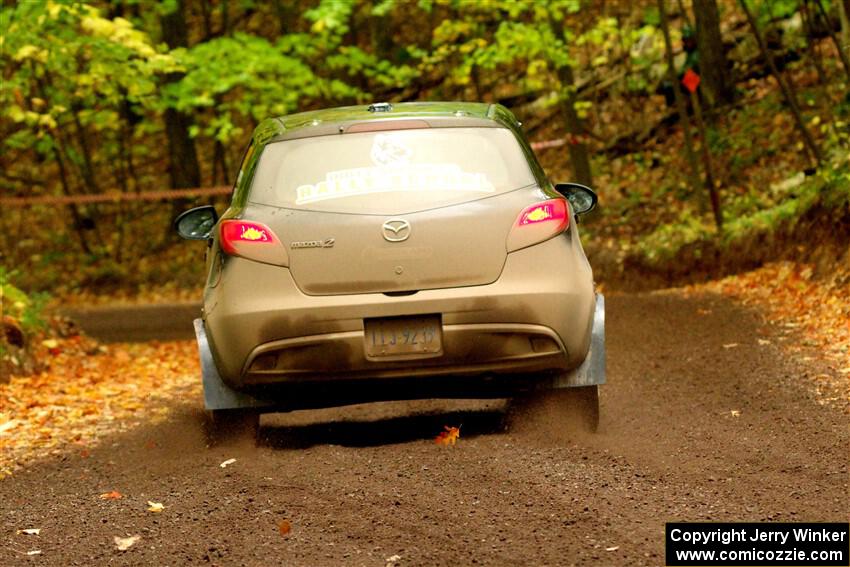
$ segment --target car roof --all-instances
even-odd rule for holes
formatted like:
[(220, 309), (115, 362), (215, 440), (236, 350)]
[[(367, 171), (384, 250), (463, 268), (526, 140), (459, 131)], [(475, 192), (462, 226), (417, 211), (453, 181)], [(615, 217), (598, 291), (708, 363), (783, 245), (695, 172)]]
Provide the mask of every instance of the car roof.
[(344, 131), (348, 127), (355, 123), (409, 120), (425, 120), (431, 127), (448, 126), (473, 126), (517, 128), (519, 123), (508, 109), (498, 104), (467, 102), (405, 102), (401, 103), (375, 103), (368, 105), (346, 106), (298, 113), (265, 120), (255, 129), (254, 139), (261, 144), (282, 139), (325, 135)]

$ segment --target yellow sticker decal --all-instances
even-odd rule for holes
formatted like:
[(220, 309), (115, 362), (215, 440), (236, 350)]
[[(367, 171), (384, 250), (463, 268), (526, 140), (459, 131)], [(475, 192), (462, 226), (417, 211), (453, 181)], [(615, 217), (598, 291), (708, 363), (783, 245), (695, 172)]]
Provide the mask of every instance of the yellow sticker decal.
[(268, 240), (268, 238), (265, 231), (259, 230), (253, 227), (244, 228), (241, 237), (244, 240), (254, 241), (261, 240)]
[(547, 209), (543, 207), (537, 208), (527, 215), (527, 220), (534, 222), (540, 221), (549, 218), (551, 215)]

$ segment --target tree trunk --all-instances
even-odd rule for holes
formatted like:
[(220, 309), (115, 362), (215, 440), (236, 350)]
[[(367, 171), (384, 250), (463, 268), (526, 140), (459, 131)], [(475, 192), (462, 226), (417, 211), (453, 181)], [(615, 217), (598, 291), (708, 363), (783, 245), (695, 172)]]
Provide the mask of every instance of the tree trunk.
[(824, 22), (829, 35), (836, 47), (840, 59), (847, 75), (850, 79), (850, 57), (848, 57), (847, 51), (850, 50), (850, 46), (841, 44), (841, 41), (836, 37), (832, 23), (820, 0), (814, 0), (814, 2), (822, 16)]
[[(73, 223), (73, 227), (80, 241), (81, 248), (85, 254), (90, 255), (92, 251), (85, 234), (86, 226), (86, 217), (81, 213), (75, 204), (70, 203), (66, 206), (70, 212)], [(59, 171), (59, 175), (62, 188), (66, 196), (71, 196), (72, 194), (64, 165), (64, 161), (58, 148), (54, 145), (53, 150)]]
[[(694, 23), (691, 18), (682, 0), (677, 0), (679, 11), (686, 24), (692, 29), (694, 29)], [(696, 8), (696, 6), (693, 7)]]
[(230, 15), (230, 9), (229, 0), (221, 0), (222, 33), (225, 37), (230, 35), (231, 22)]
[(569, 65), (565, 65), (558, 70), (559, 77), (561, 84), (562, 90), (566, 90), (566, 95), (561, 94), (561, 107), (564, 117), (567, 130), (571, 137), (568, 145), (574, 180), (579, 183), (588, 186), (592, 186), (592, 175), (588, 149), (584, 140), (585, 136), (582, 122), (575, 109), (576, 93), (572, 69)]
[(800, 6), (800, 11), (802, 18), (803, 28), (808, 39), (806, 42), (806, 49), (808, 56), (816, 70), (818, 76), (818, 80), (821, 85), (825, 85), (827, 82), (826, 74), (821, 63), (819, 54), (814, 40), (816, 35), (816, 29), (810, 9), (808, 0), (803, 0)]
[(700, 209), (704, 214), (706, 207), (705, 192), (701, 188), (699, 169), (693, 147), (693, 141), (691, 135), (691, 129), (685, 101), (678, 82), (673, 55), (672, 43), (670, 37), (668, 20), (664, 0), (658, 0), (661, 27), (665, 41), (665, 51), (668, 79), (673, 86), (674, 96), (685, 140), (685, 150), (690, 172), (689, 178), (692, 191), (698, 196)]
[(705, 184), (708, 190), (715, 222), (718, 231), (722, 230), (723, 218), (718, 190), (715, 182), (706, 127), (702, 117), (702, 113), (699, 98), (696, 92), (691, 92), (691, 98), (697, 125), (701, 138), (700, 148), (705, 174)]
[(850, 51), (850, 0), (839, 0), (838, 5), (839, 14), (841, 26), (842, 42), (844, 49)]
[(282, 36), (293, 31), (295, 26), (292, 25), (293, 17), (295, 13), (294, 7), (289, 5), (289, 2), (285, 2), (282, 0), (274, 0), (273, 5), (278, 18), (279, 30), (279, 36)]
[[(191, 116), (173, 109), (166, 109), (164, 116), (166, 133), (168, 141), (169, 174), (173, 188), (200, 187), (200, 169), (194, 142), (188, 133), (192, 122)], [(184, 5), (182, 0), (178, 0), (176, 8), (173, 12), (162, 16), (160, 20), (163, 40), (170, 49), (188, 46), (187, 30), (184, 14)], [(181, 73), (172, 73), (167, 76), (166, 82), (175, 82), (183, 78)]]
[(784, 98), (790, 109), (807, 148), (818, 167), (823, 159), (818, 147), (806, 125), (794, 93), (779, 71), (758, 29), (756, 21), (745, 0), (738, 0), (745, 14), (752, 31), (757, 41), (759, 48), (780, 88)]
[(696, 20), (696, 31), (699, 60), (699, 73), (708, 96), (706, 101), (710, 108), (733, 102), (735, 94), (735, 89), (730, 70), (730, 66), (725, 53), (720, 30), (717, 0), (694, 0), (693, 4)]

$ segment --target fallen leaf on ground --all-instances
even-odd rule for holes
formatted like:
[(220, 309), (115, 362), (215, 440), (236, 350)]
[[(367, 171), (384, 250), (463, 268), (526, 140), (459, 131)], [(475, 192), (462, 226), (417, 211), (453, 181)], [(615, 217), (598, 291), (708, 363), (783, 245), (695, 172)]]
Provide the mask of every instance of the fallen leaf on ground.
[(456, 427), (444, 426), (444, 431), (439, 434), (435, 439), (435, 443), (445, 445), (450, 445), (454, 446), (460, 434), (460, 428)]
[(388, 567), (393, 565), (401, 559), (401, 556), (396, 554), (389, 557), (385, 559), (386, 564)]
[(121, 551), (125, 551), (135, 544), (141, 539), (141, 535), (134, 535), (126, 538), (122, 538), (115, 535), (114, 540), (117, 549)]
[(123, 496), (119, 491), (113, 491), (101, 494), (100, 494), (99, 498), (103, 500), (115, 500), (123, 498)]
[(18, 535), (19, 534), (34, 535), (39, 535), (40, 532), (40, 528), (30, 528), (26, 529), (21, 529), (17, 530)]
[(225, 468), (230, 465), (236, 462), (236, 458), (230, 458), (223, 462), (219, 465), (221, 468)]
[(604, 551), (611, 552), (615, 551), (619, 549), (619, 546), (613, 546), (611, 547), (607, 547)]
[(771, 343), (771, 341), (770, 340), (762, 339), (758, 339), (758, 344), (763, 346), (766, 345), (770, 345)]
[(148, 506), (147, 511), (157, 513), (162, 512), (165, 506), (161, 503), (151, 501), (147, 501)]
[[(52, 456), (59, 451), (78, 451), (78, 443), (84, 443), (89, 448), (96, 447), (100, 439), (117, 432), (126, 431), (156, 420), (162, 420), (178, 406), (175, 400), (194, 399), (200, 396), (201, 384), (198, 378), (197, 346), (195, 340), (112, 345), (102, 355), (93, 340), (72, 338), (58, 339), (58, 354), (43, 358), (44, 370), (28, 375), (12, 375), (9, 381), (0, 385), (0, 425), (6, 428), (0, 434), (0, 477), (14, 473), (32, 460)], [(113, 353), (126, 351), (130, 355), (122, 362)], [(38, 340), (36, 349), (44, 348)]]
[(737, 344), (739, 343), (727, 343), (729, 344), (724, 344), (723, 347), (725, 349), (734, 348), (740, 345)]
[[(850, 357), (850, 301), (846, 301), (850, 293), (850, 270), (846, 265), (815, 278), (815, 265), (787, 261), (768, 264), (756, 270), (695, 286), (690, 286), (685, 289), (717, 292), (762, 308), (773, 327), (780, 327), (792, 337), (783, 345), (784, 337), (778, 337), (779, 346), (788, 349), (798, 346), (797, 336), (803, 340), (803, 345), (816, 348), (821, 359), (837, 368), (847, 368)], [(828, 380), (821, 380), (817, 385), (818, 398), (837, 404), (850, 414), (850, 372), (839, 371), (840, 375)], [(809, 361), (812, 357), (796, 355), (800, 360)]]
[(289, 534), (292, 528), (290, 520), (282, 520), (279, 524), (279, 531), (282, 536)]
[(732, 417), (740, 417), (741, 413), (741, 411), (739, 410), (731, 410), (730, 412)]
[(26, 555), (31, 556), (43, 554), (41, 550), (31, 550), (26, 553)]

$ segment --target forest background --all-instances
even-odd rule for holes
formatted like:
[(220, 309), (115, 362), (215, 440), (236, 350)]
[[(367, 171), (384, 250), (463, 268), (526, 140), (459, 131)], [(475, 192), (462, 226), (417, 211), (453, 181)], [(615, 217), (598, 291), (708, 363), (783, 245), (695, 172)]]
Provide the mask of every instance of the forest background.
[[(197, 298), (203, 281), (203, 246), (180, 243), (171, 229), (172, 218), (183, 209), (212, 202), (222, 210), (252, 130), (262, 118), (330, 106), (418, 100), (471, 100), (503, 103), (516, 113), (552, 180), (585, 182), (599, 192), (600, 206), (582, 225), (583, 239), (602, 287), (645, 288), (709, 280), (782, 260), (779, 276), (796, 282), (825, 281), (833, 296), (848, 292), (850, 255), (850, 0), (555, 0), (537, 2), (518, 0), (116, 0), (85, 3), (52, 0), (5, 2), (0, 13), (2, 76), (0, 95), (0, 314), (5, 320), (1, 343), (44, 327), (43, 308), (49, 302), (98, 302), (116, 298)], [(217, 195), (161, 199), (150, 191), (218, 186)]]

